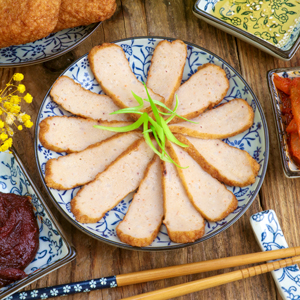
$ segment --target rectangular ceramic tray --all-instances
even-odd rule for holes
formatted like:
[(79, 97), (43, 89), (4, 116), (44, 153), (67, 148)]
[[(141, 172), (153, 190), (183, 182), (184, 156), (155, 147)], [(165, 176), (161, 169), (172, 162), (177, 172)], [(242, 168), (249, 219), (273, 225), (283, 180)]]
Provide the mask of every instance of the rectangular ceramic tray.
[(295, 28), (293, 33), (291, 34), (289, 42), (283, 48), (279, 48), (264, 40), (246, 31), (232, 25), (216, 17), (210, 13), (216, 4), (220, 0), (197, 0), (193, 8), (193, 13), (199, 18), (203, 20), (211, 25), (232, 35), (250, 44), (271, 55), (283, 60), (290, 60), (299, 48), (300, 44), (300, 24)]
[(37, 218), (39, 229), (39, 248), (35, 258), (24, 270), (29, 276), (0, 289), (0, 300), (32, 283), (43, 276), (70, 262), (75, 258), (76, 254), (74, 247), (68, 242), (56, 220), (51, 213), (49, 209), (25, 168), (19, 157), (13, 148), (12, 153), (4, 152), (0, 152), (0, 191), (6, 193), (12, 193), (20, 195), (26, 195), (32, 197), (31, 201), (34, 207), (34, 211)]
[(285, 68), (275, 69), (268, 71), (267, 76), (269, 90), (271, 99), (276, 128), (282, 165), (285, 175), (289, 178), (293, 178), (300, 177), (300, 170), (297, 166), (293, 161), (290, 155), (288, 150), (287, 137), (285, 130), (285, 125), (283, 121), (282, 116), (281, 110), (282, 102), (273, 81), (274, 74), (276, 73), (280, 76), (293, 78), (294, 77), (300, 77), (300, 66), (295, 68)]

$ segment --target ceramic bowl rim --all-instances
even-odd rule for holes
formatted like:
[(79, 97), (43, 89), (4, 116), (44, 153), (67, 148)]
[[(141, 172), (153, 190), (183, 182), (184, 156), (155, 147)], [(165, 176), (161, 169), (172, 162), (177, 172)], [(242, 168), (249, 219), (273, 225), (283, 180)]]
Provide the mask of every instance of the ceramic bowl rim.
[[(45, 62), (59, 57), (67, 53), (72, 50), (85, 40), (96, 31), (101, 24), (103, 22), (98, 22), (100, 23), (94, 23), (94, 25), (95, 27), (86, 35), (80, 39), (75, 43), (71, 46), (58, 53), (54, 53), (53, 55), (35, 60), (18, 63), (0, 63), (0, 68), (22, 67), (24, 67), (29, 66)], [(21, 45), (17, 45), (15, 46), (19, 46)]]

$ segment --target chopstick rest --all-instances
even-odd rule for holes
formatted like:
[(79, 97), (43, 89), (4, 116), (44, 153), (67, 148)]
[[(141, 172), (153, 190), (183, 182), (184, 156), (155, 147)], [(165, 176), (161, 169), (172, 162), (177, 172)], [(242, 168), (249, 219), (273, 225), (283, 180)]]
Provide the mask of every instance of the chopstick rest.
[[(269, 210), (261, 212), (255, 214), (250, 217), (250, 223), (254, 232), (257, 241), (263, 251), (267, 251), (288, 248), (288, 245), (283, 234), (275, 212), (272, 210)], [(285, 300), (296, 299), (300, 299), (300, 270), (297, 265), (293, 265), (288, 267), (282, 268), (271, 272), (276, 285), (281, 296)]]

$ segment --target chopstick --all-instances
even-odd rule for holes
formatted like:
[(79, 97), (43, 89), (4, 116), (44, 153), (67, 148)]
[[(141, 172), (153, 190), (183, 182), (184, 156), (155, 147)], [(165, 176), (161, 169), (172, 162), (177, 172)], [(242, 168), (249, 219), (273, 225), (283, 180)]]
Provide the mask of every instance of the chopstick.
[(194, 274), (204, 272), (217, 270), (249, 264), (261, 262), (300, 255), (300, 247), (294, 247), (277, 250), (254, 253), (231, 257), (217, 259), (206, 261), (187, 264), (155, 269), (113, 276), (94, 279), (44, 288), (20, 292), (14, 294), (8, 299), (12, 300), (23, 299), (29, 300), (38, 299), (42, 299), (83, 292), (87, 292), (100, 289), (122, 286), (175, 277)]
[(214, 287), (235, 281), (258, 275), (289, 266), (300, 262), (300, 256), (290, 258), (286, 259), (268, 263), (227, 273), (214, 276), (190, 282), (162, 289), (155, 291), (142, 294), (126, 298), (123, 298), (123, 300), (163, 300), (172, 298), (177, 297), (191, 293), (209, 288)]

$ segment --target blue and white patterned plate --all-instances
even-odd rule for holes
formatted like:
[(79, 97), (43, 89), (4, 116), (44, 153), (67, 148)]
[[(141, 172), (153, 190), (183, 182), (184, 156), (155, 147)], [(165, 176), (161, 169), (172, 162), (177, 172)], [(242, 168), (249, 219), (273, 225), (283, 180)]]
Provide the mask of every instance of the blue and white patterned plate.
[[(261, 167), (255, 183), (244, 188), (234, 187), (228, 188), (234, 193), (238, 200), (238, 208), (225, 219), (218, 222), (207, 222), (205, 235), (194, 243), (200, 242), (212, 237), (232, 225), (249, 207), (259, 191), (265, 175), (268, 159), (269, 145), (267, 125), (260, 104), (248, 85), (238, 73), (224, 61), (208, 51), (198, 46), (188, 43), (188, 53), (182, 81), (187, 80), (197, 69), (201, 65), (208, 62), (216, 64), (224, 69), (230, 82), (230, 87), (223, 102), (227, 102), (235, 98), (243, 98), (250, 104), (255, 113), (254, 124), (250, 129), (234, 137), (225, 140), (226, 143), (247, 151), (258, 161)], [(37, 120), (35, 147), (37, 163), (41, 177), (54, 203), (69, 221), (84, 232), (100, 240), (120, 247), (133, 248), (121, 242), (117, 237), (115, 228), (125, 215), (131, 200), (131, 195), (125, 198), (99, 222), (92, 224), (83, 224), (76, 221), (70, 210), (70, 202), (80, 188), (76, 188), (66, 191), (51, 189), (47, 188), (44, 179), (46, 162), (50, 159), (58, 157), (66, 153), (58, 153), (45, 149), (38, 140), (39, 124), (43, 119), (49, 116), (71, 115), (51, 100), (48, 92), (41, 106)], [(135, 38), (115, 42), (123, 48), (133, 71), (139, 80), (146, 81), (147, 74), (154, 48), (162, 38), (150, 37)], [(62, 75), (69, 76), (85, 88), (97, 93), (102, 93), (101, 89), (90, 69), (87, 55), (85, 55), (68, 68)], [(173, 249), (191, 244), (177, 244), (170, 241), (164, 224), (157, 237), (150, 247), (141, 248), (144, 250), (156, 250)]]
[(67, 29), (54, 33), (52, 33), (46, 37), (36, 41), (22, 45), (12, 46), (0, 49), (0, 67), (26, 66), (28, 65), (40, 63), (49, 60), (53, 59), (68, 52), (78, 45), (83, 41), (91, 34), (92, 34), (101, 23), (96, 23), (86, 26), (81, 26), (73, 28)]
[(6, 193), (13, 193), (19, 195), (25, 195), (31, 197), (38, 223), (39, 229), (39, 248), (35, 258), (24, 270), (28, 275), (27, 277), (0, 289), (0, 300), (30, 284), (34, 281), (71, 261), (75, 258), (76, 253), (73, 247), (69, 244), (56, 221), (49, 211), (47, 206), (31, 180), (22, 163), (15, 152), (13, 150), (13, 154), (0, 152), (0, 191)]

